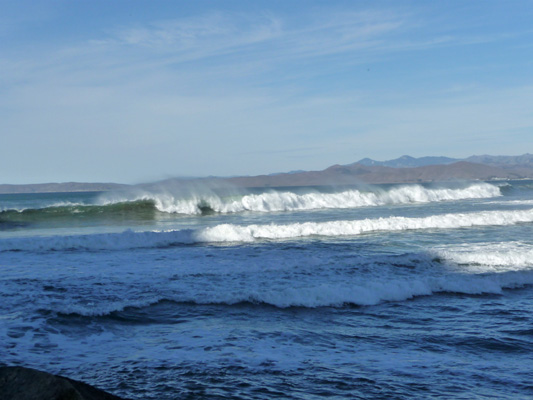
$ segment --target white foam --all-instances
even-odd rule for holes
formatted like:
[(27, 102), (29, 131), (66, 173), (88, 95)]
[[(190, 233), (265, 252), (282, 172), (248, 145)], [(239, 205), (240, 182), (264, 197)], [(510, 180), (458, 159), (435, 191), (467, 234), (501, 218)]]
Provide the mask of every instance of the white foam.
[(221, 197), (211, 192), (206, 194), (190, 195), (183, 197), (174, 195), (166, 192), (156, 193), (143, 192), (130, 198), (123, 196), (101, 201), (104, 204), (128, 201), (149, 200), (154, 202), (156, 208), (161, 212), (185, 214), (202, 214), (202, 207), (208, 207), (218, 213), (234, 213), (247, 211), (262, 212), (272, 212), (323, 209), (339, 209), (374, 206), (435, 202), (454, 200), (497, 197), (501, 195), (499, 187), (486, 183), (476, 183), (464, 188), (426, 188), (420, 185), (408, 185), (396, 187), (386, 190), (375, 188), (371, 191), (364, 191), (355, 189), (332, 193), (314, 192), (300, 194), (289, 191), (272, 191), (259, 194), (251, 194), (228, 197)]
[(300, 289), (287, 288), (279, 292), (271, 292), (257, 293), (244, 300), (261, 302), (280, 307), (300, 306), (309, 307), (332, 306), (340, 306), (344, 304), (373, 305), (388, 301), (403, 301), (414, 297), (446, 292), (451, 293), (478, 294), (500, 294), (503, 289), (520, 287), (533, 284), (533, 273), (523, 273), (521, 274), (504, 274), (487, 276), (471, 275), (451, 275), (447, 276), (407, 279), (396, 279), (385, 281), (371, 281), (365, 284), (359, 284), (355, 285), (343, 284), (332, 285), (324, 284), (313, 287)]
[(153, 305), (162, 300), (200, 304), (222, 304), (231, 305), (242, 303), (266, 304), (281, 308), (296, 307), (314, 308), (319, 307), (341, 307), (347, 304), (367, 306), (394, 301), (403, 301), (421, 296), (428, 296), (440, 293), (457, 293), (474, 295), (489, 294), (501, 294), (503, 290), (523, 287), (533, 284), (533, 271), (523, 271), (487, 275), (483, 274), (465, 274), (457, 273), (441, 276), (388, 277), (369, 277), (351, 282), (350, 278), (342, 282), (322, 283), (315, 281), (297, 285), (277, 284), (274, 279), (262, 285), (240, 284), (234, 281), (224, 281), (231, 286), (214, 286), (209, 283), (188, 287), (182, 286), (179, 291), (168, 292), (166, 297), (148, 297), (143, 300), (136, 299), (106, 302), (99, 304), (74, 304), (66, 303), (53, 311), (65, 313), (75, 313), (88, 316), (104, 315), (131, 307), (142, 308)]
[(463, 270), (469, 271), (473, 273), (500, 272), (527, 270), (533, 269), (533, 245), (522, 242), (503, 242), (499, 243), (488, 243), (470, 244), (462, 246), (450, 246), (439, 248), (433, 250), (436, 256), (450, 262), (461, 265)]
[(75, 314), (87, 316), (104, 316), (116, 312), (125, 311), (123, 310), (130, 307), (137, 308), (144, 308), (156, 304), (164, 298), (156, 296), (147, 298), (134, 300), (103, 302), (98, 304), (88, 303), (81, 304), (73, 302), (64, 303), (57, 308), (53, 310), (59, 313), (66, 314)]
[(266, 225), (246, 225), (224, 224), (206, 228), (156, 232), (136, 232), (129, 230), (119, 233), (67, 236), (35, 237), (7, 239), (0, 241), (0, 251), (19, 250), (37, 251), (79, 249), (97, 250), (102, 249), (115, 250), (144, 247), (159, 247), (182, 243), (209, 242), (217, 243), (238, 242), (250, 242), (263, 239), (285, 239), (315, 236), (350, 236), (376, 232), (391, 232), (409, 230), (434, 229), (452, 229), (494, 225), (501, 226), (533, 222), (533, 209), (528, 210), (492, 211), (436, 215), (420, 218), (393, 217), (374, 219), (295, 223), (283, 225), (274, 224)]
[(533, 222), (533, 209), (528, 210), (502, 211), (489, 211), (473, 213), (464, 213), (437, 215), (419, 218), (395, 217), (346, 221), (316, 222), (309, 222), (284, 225), (252, 225), (244, 226), (229, 224), (223, 224), (201, 230), (195, 233), (194, 238), (202, 242), (249, 242), (258, 239), (279, 239), (314, 236), (349, 236), (382, 231), (390, 232), (408, 230), (431, 229), (448, 229), (496, 225), (502, 226), (528, 222)]
[(485, 203), (488, 204), (509, 205), (533, 205), (533, 200), (509, 200), (507, 201), (492, 201)]

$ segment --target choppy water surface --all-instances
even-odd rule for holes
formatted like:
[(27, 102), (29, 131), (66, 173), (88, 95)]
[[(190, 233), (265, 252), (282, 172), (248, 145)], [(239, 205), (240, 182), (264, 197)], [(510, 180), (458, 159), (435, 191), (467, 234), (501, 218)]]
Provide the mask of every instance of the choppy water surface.
[(116, 394), (134, 399), (216, 398), (254, 399), (385, 398), (533, 398), (533, 184), (527, 181), (499, 183), (460, 183), (436, 185), (395, 185), (363, 187), (232, 190), (228, 188), (162, 188), (110, 193), (0, 195), (0, 362), (37, 368), (88, 382)]

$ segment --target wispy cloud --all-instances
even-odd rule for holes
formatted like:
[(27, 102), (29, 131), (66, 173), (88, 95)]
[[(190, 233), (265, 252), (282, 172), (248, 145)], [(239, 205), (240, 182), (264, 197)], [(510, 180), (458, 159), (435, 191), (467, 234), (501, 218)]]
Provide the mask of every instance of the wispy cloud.
[(159, 49), (164, 48), (170, 50), (195, 48), (206, 42), (213, 43), (227, 47), (240, 46), (272, 39), (280, 33), (280, 20), (270, 15), (255, 16), (240, 14), (231, 14), (216, 12), (198, 17), (154, 22), (145, 27), (137, 28), (127, 28), (116, 32), (116, 42), (120, 44), (153, 47)]
[[(324, 8), (307, 10), (298, 15), (282, 13), (209, 12), (193, 17), (151, 21), (113, 27), (69, 45), (48, 43), (45, 50), (34, 52), (5, 52), (0, 55), (0, 128), (4, 144), (0, 149), (0, 166), (17, 165), (21, 172), (25, 167), (11, 149), (25, 147), (25, 157), (54, 166), (49, 169), (63, 171), (67, 162), (102, 173), (116, 172), (105, 179), (125, 180), (116, 167), (117, 156), (127, 174), (142, 179), (147, 164), (164, 174), (178, 173), (192, 175), (256, 173), (296, 169), (321, 169), (333, 163), (353, 162), (355, 155), (377, 157), (388, 148), (391, 152), (410, 153), (409, 149), (431, 148), (452, 148), (454, 141), (478, 138), (489, 132), (490, 143), (498, 142), (497, 135), (508, 129), (518, 132), (531, 126), (530, 106), (533, 101), (529, 91), (511, 86), (510, 92), (479, 83), (476, 72), (487, 68), (481, 64), (455, 65), (456, 75), (451, 71), (450, 58), (434, 65), (431, 76), (417, 63), (426, 63), (429, 51), (502, 41), (506, 32), (461, 34), (450, 28), (431, 29), (431, 20), (413, 10), (390, 9), (354, 10)], [(524, 105), (517, 108), (512, 95)], [(96, 153), (102, 162), (93, 166)], [(450, 73), (454, 79), (438, 80)], [(380, 63), (386, 68), (374, 74)], [(295, 165), (294, 158), (307, 163)]]
[[(256, 79), (265, 73), (275, 73), (279, 69), (293, 78), (298, 74), (309, 77), (328, 73), (343, 66), (369, 63), (381, 57), (390, 57), (391, 52), (422, 50), (443, 46), (463, 45), (499, 39), (495, 36), (477, 37), (459, 37), (452, 34), (418, 35), (421, 25), (420, 18), (410, 13), (389, 10), (343, 11), (325, 9), (302, 14), (297, 23), (289, 18), (271, 13), (256, 14), (215, 12), (193, 17), (152, 22), (108, 30), (107, 36), (95, 37), (76, 45), (14, 59), (0, 57), (0, 66), (3, 72), (0, 82), (7, 86), (25, 79), (59, 79), (67, 83), (70, 78), (77, 83), (87, 80), (93, 84), (97, 81), (114, 83), (137, 76), (142, 80), (152, 75), (178, 73), (189, 78), (203, 80), (210, 77), (227, 79), (252, 77)], [(321, 62), (321, 68), (311, 66)], [(175, 74), (173, 80), (181, 80)]]
[[(165, 78), (166, 86), (187, 88), (193, 82), (196, 91), (202, 91), (218, 87), (226, 80), (238, 81), (240, 85), (252, 79), (251, 85), (259, 86), (274, 78), (282, 79), (276, 72), (283, 69), (283, 74), (309, 76), (323, 73), (344, 63), (363, 62), (367, 59), (366, 51), (382, 48), (407, 25), (406, 16), (385, 12), (352, 12), (302, 16), (303, 21), (296, 25), (286, 18), (269, 13), (255, 14), (212, 12), (196, 17), (151, 22), (134, 27), (116, 28), (108, 31), (107, 36), (95, 38), (77, 44), (51, 50), (49, 45), (44, 54), (30, 53), (14, 58), (0, 57), (0, 86), (18, 89), (46, 85), (69, 87), (84, 85), (116, 87), (120, 85), (152, 85)], [(314, 68), (304, 65), (308, 62), (329, 63), (328, 56), (351, 54), (351, 59), (340, 59), (326, 68)], [(239, 86), (232, 88), (239, 91)]]
[(274, 63), (296, 59), (318, 57), (345, 53), (382, 46), (387, 37), (407, 24), (405, 16), (393, 14), (389, 12), (360, 12), (336, 13), (313, 18), (301, 16), (305, 22), (296, 27), (281, 17), (266, 13), (261, 15), (234, 14), (217, 12), (194, 18), (159, 21), (141, 27), (120, 29), (111, 33), (109, 37), (92, 41), (88, 44), (102, 51), (145, 51), (176, 63), (230, 55), (238, 57), (230, 61), (237, 62), (260, 58), (263, 62)]

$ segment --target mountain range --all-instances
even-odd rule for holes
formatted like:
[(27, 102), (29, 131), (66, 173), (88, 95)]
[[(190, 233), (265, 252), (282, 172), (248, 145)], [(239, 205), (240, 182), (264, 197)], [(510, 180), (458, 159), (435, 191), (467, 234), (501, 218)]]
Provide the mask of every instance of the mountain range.
[(525, 154), (520, 156), (494, 156), (486, 155), (469, 157), (465, 159), (457, 159), (446, 157), (426, 157), (416, 158), (409, 156), (403, 156), (393, 160), (385, 161), (377, 161), (367, 158), (351, 164), (343, 165), (334, 165), (321, 171), (311, 171), (249, 177), (234, 177), (226, 180), (237, 186), (252, 187), (270, 186), (274, 187), (335, 184), (340, 185), (346, 185), (364, 183), (418, 183), (457, 180), (498, 180), (533, 179), (533, 154)]
[[(385, 161), (377, 161), (365, 158), (354, 163), (345, 165), (334, 165), (320, 171), (296, 171), (266, 175), (224, 178), (218, 177), (187, 179), (177, 178), (146, 185), (138, 185), (142, 188), (148, 188), (154, 185), (177, 184), (193, 181), (197, 182), (214, 181), (241, 187), (274, 187), (328, 185), (348, 185), (366, 183), (418, 183), (457, 180), (502, 180), (533, 179), (533, 155), (528, 153), (520, 156), (493, 156), (489, 155), (473, 156), (463, 159), (444, 157), (425, 157), (415, 158), (406, 155), (393, 160)], [(26, 185), (0, 185), (0, 193), (68, 192), (81, 191), (105, 191), (124, 188), (130, 185), (110, 183), (84, 183), (71, 182), (67, 183), (53, 183)]]
[(432, 165), (446, 165), (462, 161), (473, 163), (496, 166), (528, 166), (533, 167), (533, 155), (528, 153), (518, 156), (494, 156), (488, 155), (472, 156), (463, 159), (444, 157), (433, 157), (429, 156), (416, 158), (406, 155), (400, 157), (396, 159), (385, 161), (378, 161), (367, 158), (362, 159), (353, 164), (359, 164), (367, 166), (383, 166), (397, 168), (401, 168), (418, 167)]

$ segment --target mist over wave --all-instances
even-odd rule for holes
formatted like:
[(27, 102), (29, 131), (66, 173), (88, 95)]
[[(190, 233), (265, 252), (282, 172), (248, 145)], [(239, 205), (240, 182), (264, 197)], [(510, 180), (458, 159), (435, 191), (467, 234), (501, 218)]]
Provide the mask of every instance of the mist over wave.
[(196, 184), (158, 186), (147, 189), (136, 188), (115, 192), (104, 193), (91, 202), (63, 202), (45, 203), (41, 207), (7, 208), (0, 209), (0, 222), (43, 223), (54, 220), (61, 220), (66, 224), (70, 217), (73, 221), (98, 222), (153, 220), (160, 213), (171, 215), (233, 214), (244, 212), (257, 212), (261, 213), (327, 209), (347, 209), (351, 208), (409, 204), (498, 197), (502, 195), (498, 186), (486, 183), (469, 184), (463, 187), (444, 187), (430, 188), (419, 185), (404, 185), (385, 188), (377, 186), (354, 189), (342, 189), (335, 191), (331, 188), (314, 189), (306, 188), (296, 188), (289, 190), (271, 190), (252, 193), (226, 186), (213, 186)]
[(409, 185), (395, 186), (388, 189), (377, 187), (370, 187), (363, 189), (346, 189), (334, 192), (313, 191), (305, 192), (300, 192), (293, 190), (272, 190), (260, 193), (223, 193), (215, 188), (197, 186), (192, 189), (188, 187), (185, 191), (179, 187), (158, 187), (149, 191), (141, 190), (120, 193), (106, 194), (101, 199), (102, 204), (109, 204), (133, 201), (153, 201), (156, 208), (159, 212), (196, 215), (208, 212), (225, 213), (235, 213), (247, 211), (260, 212), (270, 212), (324, 209), (337, 209), (388, 205), (421, 203), (468, 199), (487, 198), (501, 196), (500, 187), (486, 183), (476, 183), (460, 188), (427, 188), (421, 185)]

